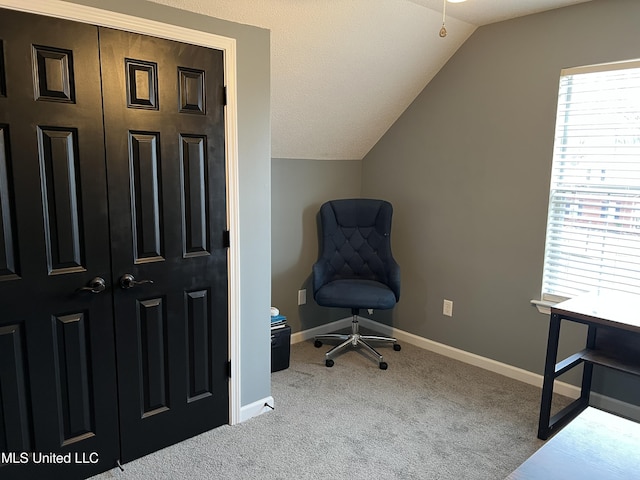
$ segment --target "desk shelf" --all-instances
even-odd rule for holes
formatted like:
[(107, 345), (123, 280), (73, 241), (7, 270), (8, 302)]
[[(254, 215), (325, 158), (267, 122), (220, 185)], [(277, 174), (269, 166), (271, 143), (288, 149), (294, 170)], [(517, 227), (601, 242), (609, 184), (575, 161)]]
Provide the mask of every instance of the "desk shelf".
[(588, 362), (617, 370), (634, 375), (640, 376), (640, 357), (633, 359), (607, 351), (600, 349), (589, 349), (587, 348), (567, 358), (556, 364), (555, 373), (556, 378), (583, 362)]
[(595, 349), (585, 349), (582, 357), (584, 361), (614, 369), (634, 375), (640, 376), (640, 359), (634, 361), (633, 359), (625, 358), (621, 355), (617, 355), (611, 352)]

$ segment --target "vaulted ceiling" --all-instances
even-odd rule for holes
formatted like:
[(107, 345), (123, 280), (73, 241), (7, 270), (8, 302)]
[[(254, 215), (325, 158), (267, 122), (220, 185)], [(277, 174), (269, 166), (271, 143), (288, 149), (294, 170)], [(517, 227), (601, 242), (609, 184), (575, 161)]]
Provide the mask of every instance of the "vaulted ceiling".
[(271, 69), (272, 157), (298, 159), (362, 159), (454, 53), (479, 26), (591, 0), (468, 0), (463, 3), (446, 3), (447, 36), (441, 39), (438, 34), (442, 25), (442, 0), (151, 0), (157, 3), (240, 23), (262, 27), (271, 31)]

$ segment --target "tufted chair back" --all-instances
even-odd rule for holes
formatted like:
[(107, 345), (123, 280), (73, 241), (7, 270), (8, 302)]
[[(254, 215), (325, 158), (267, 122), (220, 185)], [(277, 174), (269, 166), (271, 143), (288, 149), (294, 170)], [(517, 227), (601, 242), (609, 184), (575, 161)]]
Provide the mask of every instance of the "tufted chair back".
[(322, 205), (319, 215), (321, 233), (319, 258), (313, 269), (314, 294), (324, 285), (337, 280), (365, 280), (382, 283), (394, 292), (396, 302), (400, 295), (400, 279), (399, 268), (392, 255), (390, 241), (390, 234), (393, 209), (388, 201), (374, 199), (344, 199), (329, 201)]

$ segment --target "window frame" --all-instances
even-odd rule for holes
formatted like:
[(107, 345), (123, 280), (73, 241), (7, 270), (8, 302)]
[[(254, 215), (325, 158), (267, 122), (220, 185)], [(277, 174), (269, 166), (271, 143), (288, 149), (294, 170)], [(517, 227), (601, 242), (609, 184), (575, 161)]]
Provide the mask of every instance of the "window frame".
[[(554, 133), (554, 142), (552, 162), (552, 169), (549, 187), (549, 203), (547, 213), (547, 219), (545, 237), (545, 249), (543, 263), (543, 267), (541, 291), (541, 300), (531, 300), (544, 313), (548, 313), (548, 307), (558, 302), (571, 298), (572, 295), (567, 295), (568, 291), (562, 291), (559, 288), (555, 290), (545, 288), (548, 284), (549, 272), (556, 274), (564, 268), (570, 269), (567, 267), (550, 267), (547, 262), (554, 263), (550, 261), (550, 252), (552, 253), (565, 248), (564, 254), (571, 247), (550, 247), (550, 235), (554, 228), (561, 227), (570, 227), (570, 223), (563, 219), (559, 221), (551, 219), (560, 211), (563, 212), (564, 207), (564, 215), (568, 217), (566, 205), (569, 204), (565, 198), (564, 202), (565, 206), (562, 206), (563, 201), (554, 201), (554, 192), (559, 189), (554, 187), (562, 183), (561, 179), (564, 175), (556, 174), (560, 169), (559, 162), (573, 162), (579, 165), (579, 160), (569, 157), (565, 159), (564, 154), (558, 154), (558, 150), (563, 150), (570, 135), (567, 136), (567, 125), (566, 121), (569, 117), (569, 111), (571, 106), (565, 110), (562, 103), (565, 92), (563, 92), (563, 81), (568, 77), (585, 74), (598, 73), (608, 73), (617, 72), (621, 70), (631, 70), (640, 69), (640, 59), (632, 60), (563, 69), (560, 74), (558, 94), (558, 106), (556, 112), (556, 123)], [(634, 256), (640, 261), (640, 215), (634, 221), (633, 228), (638, 228), (638, 248)], [(633, 183), (632, 190), (637, 189), (638, 195), (638, 206), (640, 209), (640, 175)], [(640, 130), (638, 136), (638, 144), (636, 148), (638, 152), (638, 167), (640, 170)], [(598, 282), (594, 282), (591, 289), (609, 289)], [(631, 114), (640, 120), (640, 104), (639, 102), (636, 110)], [(631, 271), (638, 274), (638, 284), (635, 288), (640, 288), (640, 265), (637, 271), (635, 269)], [(605, 240), (609, 239), (607, 229), (603, 227), (602, 232), (602, 236)], [(621, 186), (611, 187), (611, 192), (619, 192), (624, 190)], [(599, 231), (597, 227), (586, 229), (582, 229), (595, 232)], [(585, 165), (589, 163), (585, 160), (580, 166), (580, 168), (586, 169)], [(575, 200), (580, 208), (580, 201), (586, 202), (584, 198)], [(615, 154), (611, 155), (607, 155), (607, 160), (615, 158)], [(614, 143), (618, 136), (615, 134), (607, 138), (614, 138)], [(559, 131), (562, 125), (564, 134), (560, 136)], [(594, 127), (594, 133), (601, 125), (599, 124)], [(638, 89), (640, 92), (640, 76), (638, 82)], [(592, 137), (583, 137), (590, 139), (596, 137), (596, 134)], [(571, 265), (571, 260), (567, 260), (566, 263)], [(607, 203), (602, 199), (602, 206)], [(569, 99), (567, 105), (572, 105)], [(604, 259), (603, 264), (609, 260)], [(603, 92), (598, 91), (598, 96)], [(593, 268), (594, 273), (598, 268)], [(575, 102), (577, 106), (581, 102)], [(637, 126), (640, 129), (640, 121)], [(606, 90), (607, 91), (614, 91), (614, 89)], [(605, 217), (609, 216), (607, 211)], [(634, 134), (631, 138), (636, 138)], [(634, 157), (631, 162), (635, 162)], [(590, 269), (588, 273), (593, 273)], [(577, 199), (580, 195), (575, 196)]]

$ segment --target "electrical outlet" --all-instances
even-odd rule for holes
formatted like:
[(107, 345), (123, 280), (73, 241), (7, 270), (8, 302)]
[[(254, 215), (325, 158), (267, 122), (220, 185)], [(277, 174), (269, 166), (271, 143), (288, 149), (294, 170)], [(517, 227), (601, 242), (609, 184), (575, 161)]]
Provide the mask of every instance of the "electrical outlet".
[(453, 301), (451, 300), (444, 299), (443, 304), (443, 315), (447, 316), (452, 317), (453, 309)]
[(298, 305), (302, 305), (306, 304), (306, 289), (303, 289), (298, 291)]
[(367, 309), (368, 313), (368, 314), (373, 315), (374, 311), (373, 309)]

